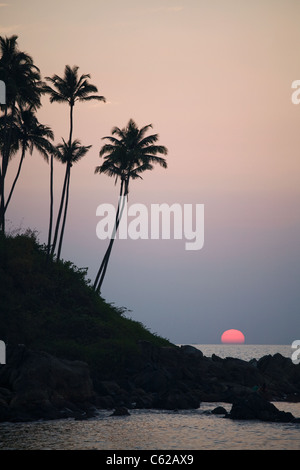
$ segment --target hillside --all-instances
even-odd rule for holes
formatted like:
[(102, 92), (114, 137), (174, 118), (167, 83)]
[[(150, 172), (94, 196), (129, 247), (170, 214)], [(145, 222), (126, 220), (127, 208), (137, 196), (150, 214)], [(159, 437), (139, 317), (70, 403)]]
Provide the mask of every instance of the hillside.
[(11, 237), (0, 237), (0, 338), (7, 344), (7, 364), (0, 367), (0, 422), (67, 418), (84, 419), (95, 416), (97, 409), (115, 409), (116, 414), (127, 414), (130, 408), (147, 408), (172, 410), (185, 409), (197, 409), (202, 401), (233, 403), (232, 413), (227, 416), (233, 419), (259, 419), (278, 422), (300, 422), (290, 413), (279, 412), (275, 407), (270, 407), (269, 401), (300, 401), (300, 365), (293, 364), (291, 360), (280, 355), (266, 356), (255, 362), (231, 358), (222, 359), (214, 355), (208, 359), (199, 350), (191, 346), (178, 347), (152, 333), (139, 322), (126, 318), (122, 310), (107, 303), (93, 291), (85, 277), (86, 270), (77, 268), (70, 262), (47, 260), (45, 248), (39, 244), (33, 234)]
[(92, 369), (111, 374), (118, 372), (126, 359), (138, 352), (137, 343), (141, 340), (148, 341), (158, 346), (171, 345), (168, 341), (152, 333), (139, 322), (126, 318), (123, 309), (114, 307), (106, 302), (94, 292), (86, 278), (86, 269), (79, 269), (70, 262), (47, 260), (45, 247), (41, 246), (34, 235), (30, 233), (16, 236), (0, 236), (0, 338), (8, 345), (24, 344), (28, 348), (44, 351), (65, 359), (79, 359), (87, 362)]

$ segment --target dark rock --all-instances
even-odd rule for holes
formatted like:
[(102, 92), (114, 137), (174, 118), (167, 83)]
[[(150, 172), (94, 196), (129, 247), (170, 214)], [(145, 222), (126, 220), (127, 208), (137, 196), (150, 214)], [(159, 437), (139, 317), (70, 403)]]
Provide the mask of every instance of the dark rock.
[(130, 414), (127, 408), (123, 407), (117, 407), (114, 411), (112, 415), (110, 416), (130, 416)]
[(223, 415), (227, 415), (227, 411), (224, 407), (220, 406), (219, 406), (215, 408), (211, 411), (212, 414)]
[(254, 392), (243, 398), (239, 398), (234, 401), (230, 412), (228, 416), (230, 419), (239, 420), (258, 420), (276, 422), (291, 422), (295, 420), (294, 416), (290, 413), (278, 410), (275, 406), (258, 393)]
[(149, 409), (154, 408), (154, 404), (157, 394), (151, 393), (146, 393), (142, 388), (141, 390), (140, 388), (135, 390), (134, 394), (132, 396), (132, 403), (135, 405), (131, 405), (135, 408), (140, 409)]
[(260, 358), (257, 363), (257, 368), (260, 374), (264, 376), (264, 380), (268, 386), (269, 392), (273, 394), (274, 398), (280, 399), (284, 398), (288, 395), (292, 395), (297, 396), (300, 391), (300, 364), (294, 364), (290, 358), (284, 357), (278, 353), (272, 356), (268, 355)]
[(198, 395), (194, 392), (190, 391), (191, 392), (182, 392), (181, 390), (175, 389), (176, 390), (171, 390), (161, 394), (157, 396), (153, 403), (153, 407), (159, 409), (171, 410), (188, 409), (195, 409), (199, 408), (200, 404), (200, 400)]
[(61, 417), (63, 409), (71, 409), (75, 413), (86, 412), (87, 403), (93, 403), (95, 399), (95, 393), (87, 364), (80, 361), (71, 361), (63, 360), (42, 352), (32, 351), (22, 346), (8, 351), (6, 365), (1, 366), (0, 373), (0, 383), (1, 389), (0, 393), (2, 408), (0, 415), (0, 420), (23, 421), (30, 421), (40, 419), (56, 419)]
[(86, 419), (96, 413), (95, 408), (110, 409), (148, 409), (152, 408), (169, 410), (198, 409), (201, 401), (212, 402), (234, 403), (230, 415), (231, 419), (293, 420), (292, 415), (275, 412), (270, 402), (280, 400), (300, 401), (300, 365), (293, 364), (291, 360), (280, 355), (266, 356), (258, 360), (245, 361), (230, 357), (223, 359), (215, 355), (210, 358), (206, 357), (196, 347), (185, 345), (178, 347), (159, 347), (149, 342), (139, 342), (140, 351), (124, 360), (114, 377), (110, 372), (104, 372), (79, 361), (66, 361), (41, 352), (32, 351), (23, 346), (7, 349), (7, 364), (0, 367), (0, 421), (29, 421), (33, 419), (55, 419), (65, 417), (72, 417), (76, 419)]
[(214, 354), (212, 354), (211, 359), (212, 361), (222, 363), (223, 361), (223, 359), (218, 356)]
[(10, 417), (10, 413), (8, 404), (5, 402), (0, 401), (0, 423), (3, 422), (8, 421)]
[(181, 351), (186, 355), (192, 357), (202, 358), (204, 357), (202, 351), (201, 351), (195, 347), (190, 345), (182, 345), (181, 347)]
[(172, 375), (170, 371), (169, 371), (164, 368), (156, 369), (156, 370), (152, 367), (148, 367), (135, 377), (135, 384), (138, 388), (142, 388), (144, 390), (148, 392), (158, 392), (163, 391), (169, 388), (169, 385), (172, 379)]
[(108, 395), (107, 396), (103, 396), (97, 397), (95, 401), (95, 405), (100, 409), (113, 409), (116, 405), (115, 399), (112, 397)]
[(97, 393), (101, 396), (118, 396), (120, 393), (120, 386), (114, 381), (102, 381), (97, 383)]

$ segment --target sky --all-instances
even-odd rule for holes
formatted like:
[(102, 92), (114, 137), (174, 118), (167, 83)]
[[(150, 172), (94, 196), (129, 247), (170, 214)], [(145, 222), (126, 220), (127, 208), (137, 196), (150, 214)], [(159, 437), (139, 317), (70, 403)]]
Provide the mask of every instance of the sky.
[[(236, 328), (244, 333), (246, 344), (290, 344), (300, 336), (300, 210), (300, 106), (292, 102), (292, 82), (300, 78), (300, 3), (296, 0), (169, 0), (85, 0), (54, 0), (50, 3), (38, 0), (8, 0), (0, 5), (0, 34), (4, 36), (18, 35), (19, 48), (32, 56), (43, 77), (63, 74), (65, 65), (79, 65), (79, 73), (89, 73), (100, 94), (108, 101), (80, 103), (75, 106), (73, 135), (85, 145), (93, 145), (88, 154), (72, 168), (69, 207), (62, 257), (88, 269), (88, 278), (93, 281), (108, 243), (96, 237), (97, 207), (105, 203), (116, 204), (119, 188), (109, 176), (93, 174), (95, 167), (101, 164), (99, 150), (115, 125), (123, 129), (131, 118), (141, 127), (152, 123), (152, 131), (159, 134), (159, 143), (168, 147), (167, 170), (158, 167), (131, 184), (128, 204), (143, 204), (149, 208), (154, 204), (204, 204), (204, 247), (196, 251), (186, 251), (184, 240), (116, 240), (101, 294), (107, 302), (128, 309), (127, 315), (143, 324), (152, 331), (178, 344), (220, 344), (223, 331)], [(26, 156), (21, 176), (7, 212), (8, 226), (11, 231), (30, 229), (36, 230), (41, 244), (47, 241), (49, 213), (49, 166), (37, 152)], [(69, 135), (69, 110), (66, 104), (50, 104), (48, 97), (43, 97), (43, 106), (38, 112), (39, 121), (52, 127), (56, 144)], [(55, 165), (55, 211), (59, 205), (64, 169), (57, 161)], [(13, 181), (18, 161), (18, 155), (10, 163), (7, 179)]]

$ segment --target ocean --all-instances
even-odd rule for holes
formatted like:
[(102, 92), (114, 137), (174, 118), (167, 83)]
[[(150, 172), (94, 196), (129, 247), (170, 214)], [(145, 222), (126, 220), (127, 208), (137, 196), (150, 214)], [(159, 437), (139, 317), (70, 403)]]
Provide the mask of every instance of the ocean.
[[(130, 416), (120, 417), (112, 417), (110, 411), (100, 409), (97, 416), (84, 421), (77, 421), (72, 419), (58, 420), (45, 422), (41, 421), (28, 423), (0, 423), (0, 450), (109, 450), (138, 451), (147, 450), (151, 451), (202, 450), (300, 450), (300, 425), (291, 423), (272, 423), (256, 421), (236, 421), (225, 419), (219, 415), (209, 414), (216, 406), (221, 405), (229, 411), (232, 405), (221, 403), (201, 403), (200, 408), (196, 410), (173, 411), (143, 410), (130, 410)], [(193, 345), (202, 351), (204, 355), (210, 357), (213, 353), (220, 357), (234, 357), (246, 360), (254, 358), (258, 359), (265, 355), (278, 353), (291, 358), (292, 350), (290, 345), (244, 345)], [(274, 403), (280, 410), (289, 411), (296, 417), (300, 418), (300, 403)]]

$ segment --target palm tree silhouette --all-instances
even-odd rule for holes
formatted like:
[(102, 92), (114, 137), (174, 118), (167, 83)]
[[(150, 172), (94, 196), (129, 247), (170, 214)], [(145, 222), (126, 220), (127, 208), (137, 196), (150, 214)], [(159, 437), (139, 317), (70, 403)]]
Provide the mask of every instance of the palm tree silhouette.
[(32, 108), (23, 109), (18, 107), (15, 114), (15, 136), (18, 135), (18, 139), (21, 145), (22, 151), (19, 164), (18, 169), (5, 205), (4, 211), (6, 212), (8, 205), (10, 201), (18, 179), (19, 178), (23, 162), (27, 151), (31, 154), (35, 148), (44, 158), (48, 163), (48, 155), (53, 152), (53, 146), (49, 139), (53, 140), (54, 136), (50, 127), (40, 124)]
[[(76, 101), (85, 101), (96, 100), (105, 102), (106, 100), (104, 96), (90, 94), (93, 93), (97, 93), (98, 90), (96, 86), (89, 83), (88, 79), (90, 78), (90, 74), (84, 74), (79, 77), (78, 73), (79, 67), (66, 65), (63, 78), (57, 75), (53, 75), (53, 77), (46, 77), (45, 79), (51, 83), (53, 87), (46, 85), (42, 88), (44, 92), (50, 95), (50, 102), (67, 103), (69, 104), (70, 116), (70, 126), (68, 144), (70, 150), (72, 146), (73, 126), (73, 112)], [(59, 226), (60, 224), (63, 205), (65, 201), (66, 193), (66, 189), (68, 186), (68, 180), (69, 176), (68, 171), (66, 171), (63, 186), (61, 205), (58, 214), (51, 252), (52, 257), (54, 254), (58, 237)]]
[(47, 261), (49, 260), (51, 245), (52, 232), (53, 218), (53, 200), (54, 202), (53, 193), (53, 162), (54, 154), (56, 151), (52, 152), (51, 151), (50, 164), (50, 211), (49, 224), (48, 233), (47, 254)]
[(62, 213), (64, 200), (65, 200), (64, 214), (63, 219), (58, 248), (57, 256), (57, 260), (61, 259), (60, 258), (61, 251), (64, 233), (68, 207), (70, 179), (71, 167), (76, 163), (83, 157), (85, 156), (88, 151), (91, 147), (91, 145), (87, 146), (81, 146), (80, 140), (74, 140), (71, 144), (67, 143), (62, 139), (64, 143), (57, 145), (55, 154), (56, 158), (64, 164), (66, 164), (65, 181), (62, 194), (60, 208), (59, 210), (60, 214), (60, 218)]
[(54, 89), (47, 85), (43, 88), (45, 92), (50, 94), (50, 102), (68, 103), (70, 107), (70, 122), (69, 143), (71, 146), (73, 129), (73, 109), (77, 101), (85, 101), (96, 100), (105, 102), (106, 100), (104, 96), (96, 95), (91, 95), (91, 93), (96, 93), (98, 90), (96, 86), (89, 83), (90, 74), (84, 74), (79, 77), (78, 74), (79, 67), (77, 66), (70, 67), (70, 66), (66, 64), (63, 79), (57, 75), (50, 77), (46, 77), (45, 79), (53, 84)]
[[(5, 183), (5, 179), (11, 151), (13, 134), (13, 124), (16, 111), (18, 105), (22, 107), (29, 106), (35, 109), (39, 108), (41, 105), (40, 97), (43, 90), (39, 69), (35, 66), (31, 57), (18, 49), (17, 42), (18, 37), (15, 35), (9, 38), (0, 37), (0, 49), (1, 53), (0, 64), (0, 80), (4, 81), (6, 85), (6, 104), (0, 106), (4, 112), (4, 120), (3, 145), (1, 146), (2, 154), (2, 164), (0, 170), (0, 228), (4, 233), (5, 229), (5, 193), (4, 189)], [(8, 112), (10, 108), (11, 116), (9, 119)]]
[(103, 173), (115, 178), (115, 183), (120, 179), (121, 181), (118, 206), (116, 214), (114, 230), (108, 247), (96, 276), (93, 287), (96, 292), (100, 292), (106, 272), (116, 233), (118, 229), (125, 203), (125, 199), (128, 198), (130, 180), (138, 179), (142, 179), (141, 175), (144, 171), (154, 169), (154, 164), (158, 164), (164, 168), (167, 168), (167, 163), (165, 159), (158, 156), (158, 154), (167, 155), (167, 148), (161, 145), (156, 145), (159, 136), (156, 134), (145, 136), (146, 132), (153, 126), (150, 124), (139, 129), (134, 121), (130, 119), (126, 127), (122, 129), (115, 127), (111, 130), (112, 136), (102, 137), (110, 142), (101, 147), (99, 155), (104, 158), (103, 164), (96, 167), (95, 173)]

